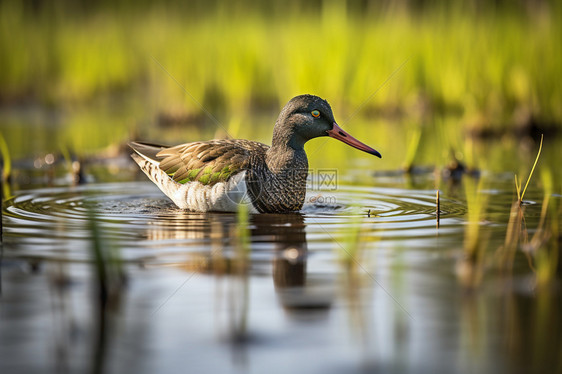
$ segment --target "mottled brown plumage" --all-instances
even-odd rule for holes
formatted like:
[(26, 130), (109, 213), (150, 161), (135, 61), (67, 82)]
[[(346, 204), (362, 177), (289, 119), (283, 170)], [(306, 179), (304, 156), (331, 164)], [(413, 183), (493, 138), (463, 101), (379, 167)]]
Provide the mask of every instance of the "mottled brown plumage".
[(210, 185), (227, 180), (230, 176), (248, 168), (251, 152), (265, 152), (270, 147), (261, 143), (247, 140), (237, 139), (232, 140), (224, 139), (190, 143), (163, 149), (156, 156), (160, 161), (159, 165), (162, 170), (172, 177), (175, 182), (182, 183), (196, 181)]
[[(378, 152), (358, 141), (345, 132), (336, 124), (329, 104), (318, 96), (302, 95), (294, 98), (283, 108), (274, 127), (272, 147), (254, 141), (238, 139), (230, 140), (224, 139), (190, 143), (170, 147), (134, 142), (130, 144), (134, 151), (143, 158), (134, 157), (141, 168), (178, 206), (184, 206), (194, 210), (231, 210), (233, 205), (225, 203), (221, 196), (208, 196), (209, 192), (227, 194), (233, 189), (242, 188), (248, 194), (253, 208), (260, 212), (284, 212), (301, 210), (305, 199), (308, 170), (308, 161), (303, 145), (310, 139), (321, 136), (331, 136), (361, 150), (379, 156)], [(188, 194), (199, 193), (192, 204), (177, 199), (190, 199), (190, 195), (175, 194), (175, 190)], [(243, 178), (243, 185), (232, 179), (240, 174)], [(218, 202), (208, 204), (206, 199)]]

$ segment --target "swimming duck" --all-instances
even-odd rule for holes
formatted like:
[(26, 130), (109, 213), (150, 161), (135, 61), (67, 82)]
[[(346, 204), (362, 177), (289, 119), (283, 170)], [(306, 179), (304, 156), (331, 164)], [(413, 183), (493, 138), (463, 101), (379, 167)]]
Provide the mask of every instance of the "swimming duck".
[(239, 204), (247, 204), (251, 213), (279, 213), (299, 211), (304, 204), (306, 192), (306, 181), (308, 174), (308, 162), (304, 147), (305, 142), (318, 137), (329, 136), (370, 154), (381, 157), (379, 152), (359, 141), (347, 133), (336, 123), (330, 106), (327, 101), (313, 95), (299, 95), (290, 100), (282, 110), (274, 126), (271, 146), (255, 141), (240, 139), (223, 139), (188, 143), (170, 147), (139, 142), (133, 142), (128, 145), (136, 152), (131, 155), (144, 173), (180, 208), (198, 212), (217, 211), (237, 211)]

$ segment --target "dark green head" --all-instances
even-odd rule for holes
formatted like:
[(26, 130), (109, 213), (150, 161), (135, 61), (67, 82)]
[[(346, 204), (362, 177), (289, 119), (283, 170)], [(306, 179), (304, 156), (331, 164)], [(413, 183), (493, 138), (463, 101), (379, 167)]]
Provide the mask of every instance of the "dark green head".
[(330, 136), (339, 140), (351, 146), (371, 154), (381, 157), (379, 152), (355, 139), (340, 128), (335, 121), (331, 108), (327, 101), (317, 96), (307, 94), (294, 97), (285, 106), (282, 110), (277, 120), (273, 133), (272, 146), (288, 146), (296, 150), (303, 149), (304, 144), (309, 140), (317, 137), (326, 136)]

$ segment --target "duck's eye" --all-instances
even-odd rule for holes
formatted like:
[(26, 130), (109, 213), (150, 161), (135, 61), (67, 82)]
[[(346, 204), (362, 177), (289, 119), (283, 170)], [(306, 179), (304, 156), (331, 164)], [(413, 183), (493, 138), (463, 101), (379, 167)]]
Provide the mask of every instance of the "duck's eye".
[(319, 118), (318, 117), (320, 116), (320, 112), (317, 110), (313, 110), (311, 113), (313, 117)]

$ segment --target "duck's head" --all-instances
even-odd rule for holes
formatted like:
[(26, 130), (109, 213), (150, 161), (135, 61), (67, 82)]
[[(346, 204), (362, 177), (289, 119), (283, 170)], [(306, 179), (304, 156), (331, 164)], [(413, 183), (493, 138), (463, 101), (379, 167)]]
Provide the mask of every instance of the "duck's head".
[(273, 147), (278, 146), (287, 146), (297, 149), (302, 149), (305, 143), (309, 140), (317, 137), (328, 136), (339, 140), (355, 148), (376, 156), (380, 158), (381, 156), (379, 152), (356, 139), (339, 127), (335, 120), (330, 106), (327, 101), (313, 95), (301, 95), (295, 97), (288, 102), (282, 110), (277, 120), (273, 133), (273, 139), (272, 143)]

